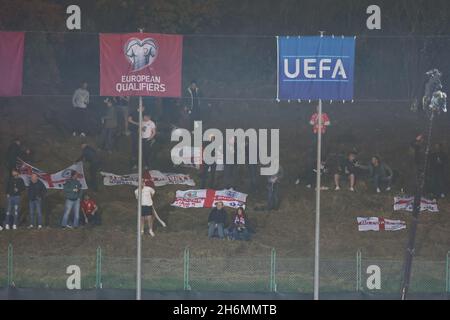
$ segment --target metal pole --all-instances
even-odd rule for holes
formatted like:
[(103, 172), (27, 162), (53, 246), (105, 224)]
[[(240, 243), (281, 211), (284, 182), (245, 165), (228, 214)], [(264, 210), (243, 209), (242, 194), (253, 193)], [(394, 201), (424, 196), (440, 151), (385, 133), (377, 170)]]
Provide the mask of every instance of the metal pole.
[[(139, 117), (138, 154), (138, 206), (137, 229), (137, 263), (136, 296), (136, 300), (141, 300), (141, 232), (140, 234), (141, 228), (142, 194), (142, 117), (143, 119), (142, 110), (143, 109), (142, 102), (142, 95), (139, 98)], [(139, 33), (143, 33), (143, 29), (139, 29)]]
[(412, 263), (415, 252), (415, 247), (416, 235), (421, 204), (421, 199), (424, 187), (427, 168), (428, 156), (430, 148), (433, 121), (434, 117), (434, 111), (431, 111), (429, 122), (427, 139), (425, 151), (423, 167), (418, 169), (416, 185), (416, 190), (413, 204), (413, 208), (412, 219), (405, 259), (403, 279), (401, 295), (401, 300), (406, 300), (410, 284), (410, 280), (412, 267)]
[(314, 300), (319, 300), (319, 250), (320, 228), (320, 202), (321, 180), (321, 143), (322, 119), (322, 101), (323, 100), (319, 99), (318, 112), (318, 120), (317, 143), (317, 156), (316, 179), (316, 209), (315, 232), (315, 255), (314, 278)]
[(139, 148), (138, 155), (138, 205), (137, 230), (137, 272), (136, 299), (141, 301), (141, 213), (142, 207), (141, 209), (142, 203), (142, 170), (142, 97), (139, 97), (139, 133), (138, 138), (139, 140), (138, 144)]

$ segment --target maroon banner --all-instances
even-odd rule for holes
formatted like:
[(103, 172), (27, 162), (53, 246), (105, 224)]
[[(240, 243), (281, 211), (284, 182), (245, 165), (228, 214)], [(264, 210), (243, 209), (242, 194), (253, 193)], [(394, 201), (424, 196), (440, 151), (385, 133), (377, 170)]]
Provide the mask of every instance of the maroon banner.
[(24, 43), (24, 32), (0, 32), (0, 96), (20, 96), (22, 93), (23, 61)]
[(100, 96), (146, 96), (169, 97), (181, 97), (182, 46), (183, 37), (179, 35), (172, 35), (141, 33), (133, 33), (129, 34), (100, 34)]

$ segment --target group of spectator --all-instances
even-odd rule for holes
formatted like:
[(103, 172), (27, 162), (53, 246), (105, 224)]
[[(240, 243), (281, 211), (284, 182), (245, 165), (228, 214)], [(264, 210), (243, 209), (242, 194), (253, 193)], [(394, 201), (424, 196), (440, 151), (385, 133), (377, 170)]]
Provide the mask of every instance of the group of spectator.
[(237, 209), (231, 224), (227, 227), (225, 227), (227, 223), (227, 214), (225, 210), (222, 202), (217, 202), (215, 207), (211, 211), (208, 218), (208, 238), (212, 238), (216, 237), (220, 239), (240, 240), (249, 241), (253, 232), (245, 215), (245, 210), (241, 207)]
[[(115, 144), (115, 139), (119, 132), (130, 138), (132, 168), (137, 170), (139, 131), (139, 113), (143, 113), (142, 132), (143, 169), (148, 171), (152, 166), (152, 149), (157, 132), (157, 127), (145, 105), (130, 110), (130, 97), (110, 97), (104, 100), (105, 112), (101, 119), (102, 129), (98, 141), (98, 148), (112, 154)], [(6, 163), (8, 175), (6, 192), (7, 196), (7, 208), (3, 227), (7, 229), (17, 229), (21, 196), (26, 190), (28, 195), (30, 223), (29, 228), (42, 228), (42, 203), (46, 195), (46, 188), (37, 175), (33, 173), (27, 187), (16, 169), (18, 159), (30, 159), (31, 149), (22, 149), (20, 139), (15, 139), (8, 148)], [(368, 164), (361, 164), (357, 159), (357, 152), (351, 151), (345, 156), (339, 158), (334, 176), (334, 190), (340, 190), (344, 179), (348, 181), (349, 191), (354, 191), (357, 180), (365, 173), (374, 189), (378, 193), (391, 190), (394, 174), (393, 170), (377, 155), (373, 155)], [(72, 172), (72, 177), (64, 184), (65, 204), (61, 227), (66, 228), (77, 227), (81, 224), (100, 224), (101, 218), (98, 206), (88, 194), (84, 194), (80, 183), (76, 178), (76, 172)], [(243, 208), (239, 208), (230, 227), (225, 229), (225, 220), (226, 214), (222, 203), (217, 203), (217, 207), (211, 211), (208, 222), (208, 237), (216, 234), (220, 238), (243, 239), (247, 241), (250, 237)], [(445, 175), (448, 159), (442, 145), (438, 144), (434, 147), (429, 159), (429, 178), (427, 185), (431, 193), (437, 197), (444, 197), (446, 192)], [(74, 108), (73, 135), (85, 137), (88, 130), (84, 127), (86, 121), (86, 113), (89, 103), (88, 83), (84, 83), (75, 92), (72, 99), (72, 104)], [(94, 147), (84, 142), (81, 145), (81, 156), (75, 161), (83, 161), (88, 167), (87, 183), (94, 192), (98, 190), (97, 176), (101, 163)], [(196, 82), (192, 81), (188, 88), (183, 111), (191, 126), (197, 120), (202, 120), (200, 105), (201, 94)], [(277, 210), (280, 205), (280, 186), (285, 172), (280, 164), (277, 173), (267, 177), (266, 187), (267, 197), (267, 210)], [(155, 190), (149, 186), (144, 186), (142, 193), (143, 204), (142, 209), (142, 234), (147, 223), (149, 235), (154, 236), (153, 225), (154, 218), (153, 197)], [(200, 169), (201, 188), (215, 188), (216, 163), (210, 164), (203, 162)], [(298, 185), (302, 179), (306, 186), (310, 188), (315, 185), (316, 170), (315, 153), (311, 152), (311, 160), (307, 164), (305, 171), (295, 180)], [(257, 164), (249, 164), (249, 143), (247, 139), (245, 144), (246, 166), (250, 193), (258, 190)], [(326, 113), (322, 113), (322, 126), (319, 125), (319, 115), (317, 111), (311, 117), (309, 122), (313, 130), (313, 150), (314, 152), (318, 130), (325, 135), (327, 127), (331, 124), (330, 119)], [(238, 167), (234, 164), (224, 164), (223, 187), (227, 189), (237, 189), (236, 178)], [(415, 162), (418, 169), (423, 164), (424, 138), (420, 134), (411, 145), (415, 155)], [(236, 163), (238, 150), (236, 141), (229, 141), (223, 149), (225, 159), (228, 152), (234, 153)], [(321, 161), (320, 175), (328, 173), (326, 161)], [(203, 148), (215, 140), (212, 136), (210, 141), (204, 143)], [(69, 223), (69, 216), (73, 211), (73, 223)]]
[[(29, 216), (29, 230), (34, 228), (43, 229), (43, 206), (47, 192), (47, 188), (40, 178), (37, 173), (30, 173), (27, 185), (24, 180), (27, 176), (22, 177), (17, 167), (20, 160), (29, 161), (30, 154), (31, 152), (29, 148), (23, 148), (20, 139), (16, 138), (12, 142), (8, 148), (6, 155), (6, 192), (7, 203), (3, 225), (0, 225), (0, 232), (4, 229), (9, 230), (16, 230), (19, 225), (19, 219), (22, 199), (25, 195), (27, 196)], [(78, 180), (76, 171), (72, 171), (71, 176), (64, 185), (65, 205), (61, 226), (64, 228), (78, 227), (80, 223), (83, 224), (99, 225), (101, 222), (101, 216), (98, 207), (95, 202), (87, 193), (83, 194), (82, 186)], [(97, 185), (96, 178), (99, 161), (95, 150), (84, 142), (82, 145), (82, 153), (78, 161), (85, 160), (89, 165), (90, 169), (89, 180), (90, 185), (93, 190), (97, 190)], [(68, 223), (69, 215), (73, 212), (73, 224)], [(80, 209), (83, 216), (80, 217)]]
[[(377, 155), (372, 155), (369, 164), (364, 164), (360, 163), (357, 158), (358, 154), (356, 151), (349, 151), (346, 156), (340, 156), (337, 162), (337, 168), (333, 176), (334, 180), (334, 190), (340, 191), (343, 178), (348, 181), (348, 188), (351, 192), (355, 192), (355, 186), (357, 179), (366, 176), (374, 191), (378, 193), (391, 190), (395, 175), (390, 166)], [(421, 134), (414, 139), (410, 146), (414, 154), (415, 171), (419, 173), (424, 171), (426, 165), (427, 170), (426, 191), (434, 197), (445, 197), (446, 191), (446, 180), (448, 172), (448, 157), (445, 151), (442, 143), (434, 145), (429, 156), (428, 163), (425, 163), (425, 143), (424, 136)], [(305, 185), (310, 188), (315, 185), (317, 170), (315, 160), (316, 153), (311, 153), (311, 158), (304, 172), (296, 179), (295, 184), (299, 184), (301, 180), (304, 180)], [(313, 128), (313, 145), (311, 149), (315, 151), (315, 146), (317, 142), (317, 134), (319, 130), (319, 117), (317, 112), (310, 117), (310, 123)], [(322, 113), (322, 122), (321, 133), (325, 135), (327, 127), (331, 124), (330, 119), (326, 113)], [(329, 172), (326, 163), (322, 158), (320, 172), (321, 176)], [(329, 189), (325, 186), (321, 186), (321, 189)]]

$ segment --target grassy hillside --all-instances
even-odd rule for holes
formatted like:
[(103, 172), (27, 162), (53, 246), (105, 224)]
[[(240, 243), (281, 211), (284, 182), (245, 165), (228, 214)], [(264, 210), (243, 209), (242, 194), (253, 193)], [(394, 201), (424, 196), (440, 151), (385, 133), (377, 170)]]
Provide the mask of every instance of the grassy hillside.
[[(251, 242), (209, 241), (206, 234), (207, 209), (182, 209), (169, 206), (177, 189), (187, 189), (187, 186), (167, 186), (158, 188), (155, 201), (159, 214), (169, 224), (166, 229), (156, 227), (156, 238), (145, 236), (143, 242), (143, 256), (147, 258), (174, 258), (182, 256), (183, 248), (189, 246), (196, 256), (210, 257), (255, 256), (268, 255), (271, 248), (276, 248), (280, 257), (311, 257), (314, 251), (314, 216), (315, 204), (314, 191), (294, 184), (296, 175), (304, 168), (311, 142), (311, 129), (307, 122), (314, 109), (312, 104), (256, 102), (214, 102), (208, 111), (207, 126), (222, 128), (280, 128), (280, 160), (286, 172), (281, 188), (282, 202), (280, 210), (271, 212), (255, 211), (255, 207), (265, 205), (265, 178), (260, 179), (260, 193), (249, 196), (247, 214), (256, 227), (257, 232)], [(408, 177), (412, 172), (412, 157), (408, 152), (408, 145), (420, 128), (418, 116), (410, 113), (407, 104), (360, 103), (324, 105), (333, 123), (324, 138), (329, 161), (332, 166), (337, 153), (354, 148), (359, 149), (361, 161), (368, 161), (375, 152), (400, 173), (392, 192), (378, 195), (367, 189), (365, 180), (358, 180), (355, 193), (351, 193), (344, 188), (339, 192), (325, 190), (322, 194), (321, 233), (321, 252), (324, 257), (342, 258), (353, 257), (358, 248), (368, 255), (383, 258), (403, 259), (408, 229), (396, 232), (357, 232), (356, 216), (379, 216), (409, 220), (409, 214), (392, 212), (393, 196), (402, 189), (412, 190), (412, 180)], [(136, 202), (130, 187), (102, 187), (94, 195), (103, 211), (103, 226), (95, 228), (81, 228), (77, 230), (61, 230), (59, 226), (64, 202), (61, 191), (49, 191), (47, 208), (50, 216), (50, 227), (40, 231), (25, 229), (28, 224), (28, 210), (23, 207), (21, 224), (18, 231), (4, 231), (0, 233), (0, 255), (5, 255), (8, 243), (12, 243), (16, 254), (28, 255), (94, 255), (97, 246), (101, 246), (105, 255), (112, 257), (134, 257), (136, 250)], [(0, 100), (0, 154), (4, 155), (9, 142), (15, 136), (21, 136), (24, 143), (35, 151), (35, 166), (49, 172), (57, 171), (67, 166), (79, 155), (82, 138), (73, 137), (45, 119), (44, 113), (68, 115), (67, 98), (44, 99), (23, 97), (13, 100)], [(417, 241), (417, 255), (422, 258), (442, 260), (449, 249), (450, 206), (448, 200), (439, 200), (440, 213), (436, 214), (425, 213), (421, 216)], [(116, 173), (129, 173), (128, 164), (129, 142), (125, 136), (118, 142), (118, 150), (111, 155), (101, 154), (104, 163), (103, 170)], [(446, 142), (449, 132), (448, 117), (444, 116), (435, 123), (434, 140)], [(163, 142), (155, 169), (168, 170), (169, 145)], [(239, 176), (241, 186), (246, 186), (245, 171), (242, 167)], [(198, 173), (194, 170), (186, 170), (199, 182)], [(0, 206), (5, 207), (5, 196), (2, 188)], [(325, 183), (332, 187), (332, 177), (325, 177)], [(0, 184), (4, 186), (5, 174), (3, 169)], [(87, 141), (95, 145), (95, 139), (88, 137)], [(221, 186), (221, 172), (217, 183)]]

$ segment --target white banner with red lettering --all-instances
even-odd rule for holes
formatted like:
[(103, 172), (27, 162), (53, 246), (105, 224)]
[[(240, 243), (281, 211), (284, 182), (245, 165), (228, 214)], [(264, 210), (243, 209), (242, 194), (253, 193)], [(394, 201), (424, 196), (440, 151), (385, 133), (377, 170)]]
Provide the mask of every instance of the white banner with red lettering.
[(187, 208), (210, 208), (215, 206), (217, 202), (223, 202), (224, 206), (235, 208), (241, 207), (245, 208), (247, 194), (232, 190), (223, 190), (203, 189), (197, 190), (177, 191), (175, 201), (171, 205), (176, 207)]
[(38, 177), (43, 183), (47, 189), (63, 189), (63, 186), (68, 179), (70, 179), (72, 170), (77, 172), (76, 178), (81, 184), (83, 189), (88, 189), (88, 187), (85, 178), (82, 162), (78, 162), (61, 171), (51, 174), (46, 173), (43, 171), (30, 165), (22, 160), (19, 159), (17, 163), (17, 168), (19, 172), (20, 176), (23, 180), (26, 186), (29, 185), (32, 173), (36, 173)]
[(401, 230), (406, 228), (406, 221), (397, 220), (385, 219), (381, 217), (357, 217), (358, 227), (358, 231), (396, 231)]
[[(158, 187), (167, 185), (171, 184), (172, 185), (178, 184), (182, 185), (195, 186), (195, 182), (190, 176), (186, 174), (172, 173), (164, 173), (157, 170), (152, 170), (148, 171), (144, 171), (143, 174), (144, 183), (147, 185)], [(127, 185), (138, 186), (138, 174), (118, 175), (111, 173), (103, 172), (99, 172), (103, 177), (103, 182), (105, 186)]]
[[(414, 197), (412, 196), (396, 196), (398, 197), (394, 197), (394, 211), (398, 211), (402, 210), (410, 212), (414, 211), (413, 210)], [(430, 200), (423, 197), (421, 197), (420, 211), (427, 211), (432, 212), (434, 213), (439, 212), (436, 200)]]

